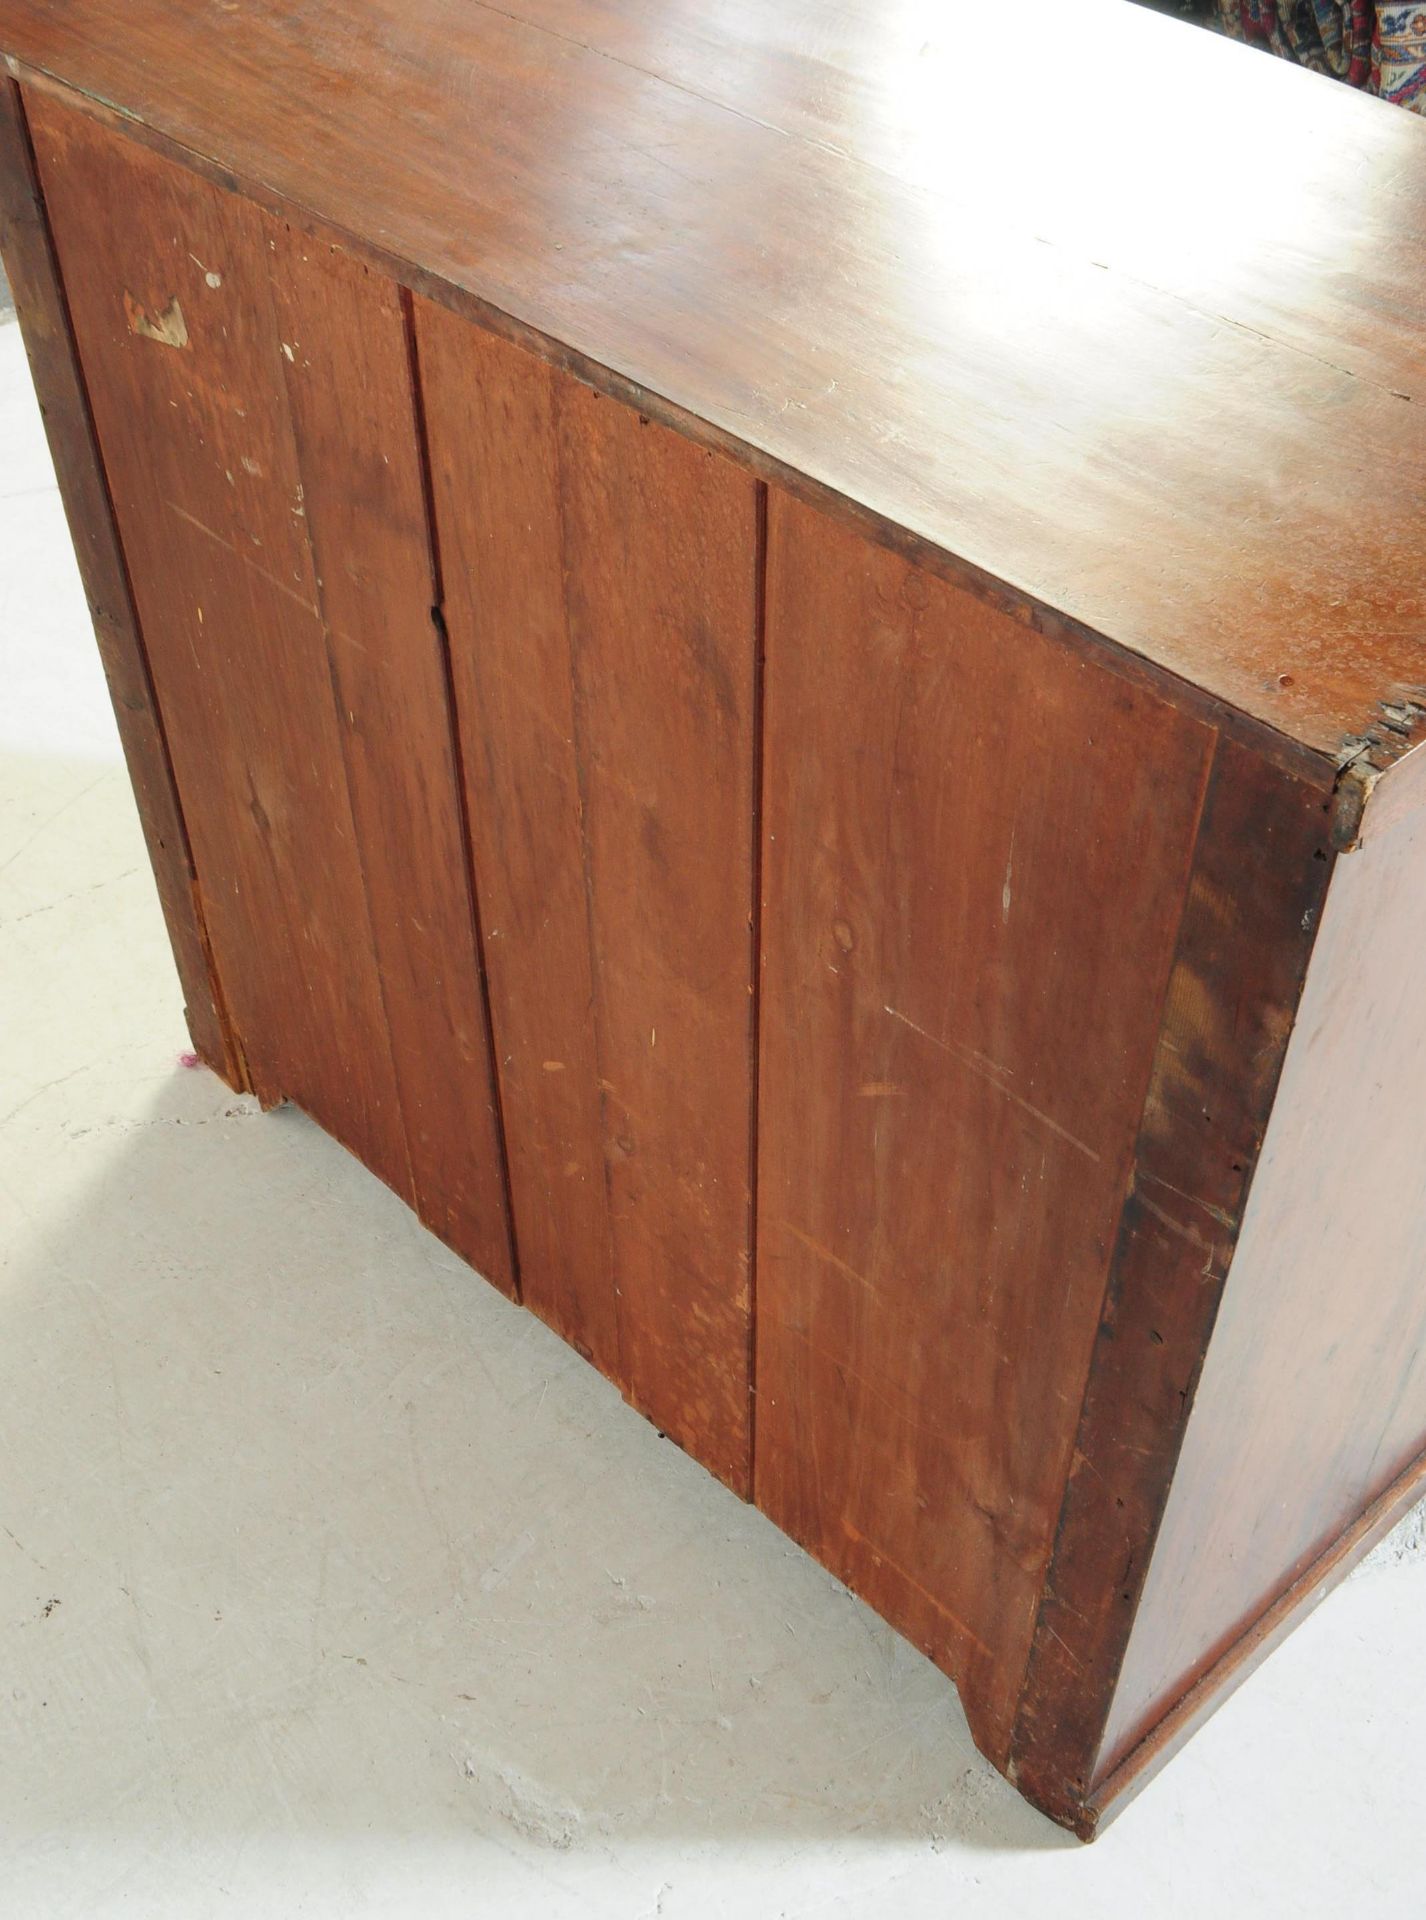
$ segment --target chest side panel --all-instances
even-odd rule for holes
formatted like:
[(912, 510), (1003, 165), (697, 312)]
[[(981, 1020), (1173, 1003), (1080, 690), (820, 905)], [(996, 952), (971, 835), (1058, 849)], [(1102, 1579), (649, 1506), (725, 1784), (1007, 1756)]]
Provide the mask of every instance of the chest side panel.
[(1421, 961), (1426, 949), (1426, 810), (1413, 807), (1336, 864), (1260, 1162), (1129, 1646), (1105, 1744), (1105, 1767), (1112, 1765), (1420, 1453), (1426, 1443), (1426, 1020), (1422, 1005)]

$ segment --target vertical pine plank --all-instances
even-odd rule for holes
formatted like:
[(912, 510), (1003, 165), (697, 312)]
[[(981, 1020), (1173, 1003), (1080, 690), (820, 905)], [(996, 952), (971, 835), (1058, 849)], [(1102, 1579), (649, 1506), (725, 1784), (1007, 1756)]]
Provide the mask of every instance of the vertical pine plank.
[(431, 618), (431, 569), (403, 318), (396, 292), (291, 233), (284, 225), (48, 98), (33, 99), (36, 146), (97, 423), (198, 867), (208, 877), (209, 929), (256, 1090), (268, 1101), (290, 1097), (351, 1148), (502, 1287), (512, 1284), (501, 1172), (442, 656)]
[(200, 888), (125, 564), (37, 176), (20, 87), (0, 76), (0, 238), (37, 391), (42, 396), (47, 434), (179, 978), (190, 1035), (201, 1058), (235, 1088), (246, 1087), (246, 1070), (224, 1001), (205, 924)]
[(284, 230), (276, 235), (271, 285), (314, 572), (417, 1213), (439, 1236), (509, 1293), (513, 1278), (494, 1078), (442, 634), (439, 628), (406, 318), (400, 289), (340, 254)]
[(775, 490), (769, 508), (758, 1294), (757, 1499), (767, 1513), (956, 1676), (976, 1738), (1002, 1762), (1061, 1497), (1151, 1062), (1213, 733)]
[(724, 462), (444, 311), (418, 302), (417, 327), (476, 862), (480, 879), (525, 1300), (616, 1380), (633, 1403), (731, 1485), (746, 1490), (749, 1470), (749, 1243), (754, 767), (759, 521), (757, 483)]

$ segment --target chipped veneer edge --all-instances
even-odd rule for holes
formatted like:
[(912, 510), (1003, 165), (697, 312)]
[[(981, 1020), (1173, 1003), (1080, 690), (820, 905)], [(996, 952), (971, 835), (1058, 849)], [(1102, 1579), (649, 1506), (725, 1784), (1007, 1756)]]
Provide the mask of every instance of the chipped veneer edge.
[(1338, 757), (1338, 776), (1333, 790), (1331, 839), (1334, 849), (1340, 853), (1352, 852), (1419, 803), (1426, 803), (1426, 687), (1412, 687), (1381, 703), (1379, 721), (1364, 734), (1347, 738)]

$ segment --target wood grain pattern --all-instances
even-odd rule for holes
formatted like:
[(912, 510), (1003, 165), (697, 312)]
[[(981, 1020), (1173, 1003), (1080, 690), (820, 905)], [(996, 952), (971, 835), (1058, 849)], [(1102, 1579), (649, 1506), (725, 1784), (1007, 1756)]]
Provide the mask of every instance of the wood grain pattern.
[(1229, 741), (1215, 756), (1127, 1198), (1123, 1210), (1067, 1488), (1013, 1736), (1012, 1775), (1041, 1805), (1074, 1822), (1107, 1764), (1098, 1763), (1106, 1719), (1230, 1261), (1280, 1072), (1329, 873), (1326, 794), (1286, 778)]
[(403, 303), (396, 287), (328, 249), (277, 250), (271, 282), (273, 309), (283, 343), (285, 387), (360, 858), (417, 1212), (446, 1242), (509, 1292), (513, 1279), (488, 1017), (458, 777), (443, 634), (437, 615), (421, 461), (422, 435), (412, 409), (410, 349)]
[(769, 517), (766, 725), (767, 806), (759, 1180), (757, 1498), (766, 1511), (956, 1676), (977, 1740), (1003, 1762), (1056, 1518), (1154, 1047), (1213, 735), (1161, 703), (1012, 628), (1000, 615), (774, 492)]
[(658, 1425), (739, 1490), (748, 1486), (749, 1223), (758, 498), (756, 484), (729, 464), (442, 310), (418, 302), (417, 329), (475, 853), (481, 886), (525, 1301), (596, 1361)]
[(316, 257), (280, 224), (50, 100), (31, 102), (36, 145), (103, 447), (199, 870), (209, 874), (209, 926), (255, 1088), (266, 1101), (291, 1097), (365, 1160), (500, 1285), (511, 1283), (488, 1050), (459, 831), (459, 808), (412, 413), (406, 336), (397, 292), (329, 254)]
[[(303, 0), (0, 0), (0, 37), (25, 88), (0, 80), (0, 204), (35, 363), (200, 1049), (236, 1082), (307, 1107), (500, 1285), (523, 1296), (681, 1444), (785, 1527), (957, 1677), (976, 1740), (1038, 1806), (1087, 1837), (1387, 1521), (1426, 1473), (1426, 1179), (1417, 1165), (1426, 1051), (1414, 972), (1426, 939), (1426, 585), (1414, 551), (1426, 487), (1420, 287), (1426, 267), (1426, 125), (1107, 0), (1085, 0), (1070, 45), (1048, 0), (1016, 19), (1063, 56), (1025, 74), (1016, 113), (983, 84), (961, 0), (728, 0)], [(1186, 171), (1184, 141), (1210, 123), (1213, 150)], [(1242, 192), (1269, 154), (1277, 192)]]
[[(807, 0), (749, 0), (716, 13), (723, 57), (705, 61), (686, 9), (543, 2), (535, 24), (479, 0), (317, 0), (301, 8), (162, 0), (3, 0), (0, 41), (25, 65), (122, 107), (151, 136), (201, 151), (216, 171), (361, 238), (417, 288), (498, 316), (558, 356), (634, 383), (659, 407), (801, 489), (844, 509), (1037, 620), (1046, 609), (1155, 668), (1197, 712), (1215, 703), (1286, 764), (1336, 752), (1425, 676), (1426, 599), (1412, 542), (1426, 492), (1415, 297), (1426, 266), (1426, 127), (1300, 75), (1254, 75), (1271, 105), (1262, 126), (1247, 112), (1251, 54), (1100, 0), (1078, 31), (1099, 56), (1073, 92), (1076, 138), (1034, 137), (1036, 115), (956, 111), (978, 83), (966, 13), (930, 21), (924, 0), (852, 5), (848, 54), (781, 60), (775, 49), (805, 31)], [(1116, 174), (1118, 218), (1072, 216), (1106, 203), (1104, 145), (1079, 133), (1117, 120), (1144, 70), (1170, 59), (1173, 111), (1142, 119), (1131, 196)], [(1182, 128), (1212, 123), (1219, 171), (1234, 193), (1185, 199)], [(1272, 154), (1271, 246), (1257, 215), (1229, 220), (1267, 151)], [(1037, 28), (1059, 44), (1048, 7)]]
[(1138, 1613), (1106, 1738), (1106, 1762), (1120, 1758), (1202, 1673), (1426, 1446), (1426, 1163), (1421, 1150), (1426, 1118), (1426, 1021), (1419, 970), (1426, 947), (1426, 810), (1418, 807), (1337, 864), (1240, 1241)]
[(0, 241), (37, 390), (41, 398), (47, 434), (183, 994), (189, 1033), (201, 1058), (236, 1090), (248, 1085), (240, 1047), (230, 1028), (207, 937), (198, 882), (116, 527), (34, 164), (20, 93), (14, 82), (0, 75)]
[(1421, 1454), (1368, 1506), (1356, 1514), (1344, 1530), (1223, 1653), (1095, 1786), (1076, 1829), (1082, 1838), (1093, 1839), (1151, 1781), (1182, 1745), (1275, 1649), (1426, 1496), (1426, 1456)]
[[(953, 202), (988, 228), (1032, 230), (1045, 244), (1075, 251), (1300, 352), (1323, 358), (1390, 390), (1418, 391), (1422, 379), (1421, 286), (1410, 249), (1386, 248), (1357, 259), (1362, 231), (1378, 223), (1419, 235), (1423, 208), (1410, 156), (1420, 154), (1421, 139), (1359, 93), (1348, 103), (1289, 62), (1265, 69), (1250, 53), (1114, 1), (1078, 0), (1073, 31), (1058, 0), (1020, 0), (1016, 43), (1041, 54), (1017, 62), (1012, 106), (969, 49), (988, 16), (954, 0), (790, 0), (710, 9), (704, 0), (512, 0), (503, 10), (562, 39), (575, 39), (811, 144), (828, 147)], [(1275, 194), (1243, 192), (1244, 176), (1270, 170), (1285, 150), (1293, 152), (1294, 179)], [(1204, 100), (1211, 93), (1219, 138), (1203, 140)], [(991, 167), (958, 164), (974, 153), (995, 155)]]

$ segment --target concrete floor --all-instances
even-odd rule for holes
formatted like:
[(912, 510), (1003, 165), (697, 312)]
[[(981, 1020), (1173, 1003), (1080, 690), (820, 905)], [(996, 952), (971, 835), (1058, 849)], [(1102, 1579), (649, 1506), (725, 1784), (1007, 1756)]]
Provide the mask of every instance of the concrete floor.
[(1083, 1850), (1026, 1808), (974, 1753), (952, 1686), (827, 1575), (623, 1407), (616, 1394), (534, 1320), (504, 1303), (424, 1232), (389, 1193), (296, 1113), (261, 1116), (202, 1071), (184, 1070), (179, 998), (15, 327), (0, 327), (0, 1588), (0, 1668), (8, 1694), (0, 1755), (0, 1911), (6, 1920), (229, 1915), (618, 1917), (1099, 1916), (1420, 1915), (1426, 1908), (1426, 1826), (1420, 1807), (1426, 1568), (1406, 1537), (1325, 1605), (1093, 1849)]

